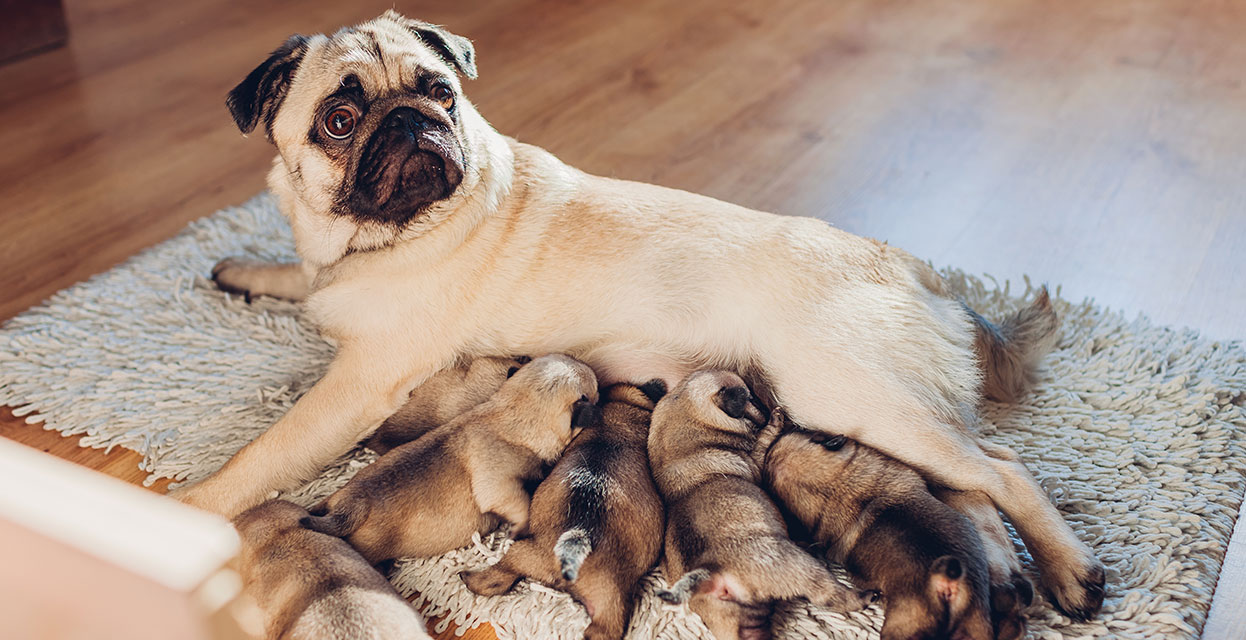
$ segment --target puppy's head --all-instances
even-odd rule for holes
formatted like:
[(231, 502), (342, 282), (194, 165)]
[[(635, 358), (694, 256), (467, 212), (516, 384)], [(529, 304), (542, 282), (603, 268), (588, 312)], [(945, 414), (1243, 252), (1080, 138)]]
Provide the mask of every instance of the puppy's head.
[(695, 465), (699, 471), (710, 472), (724, 464), (733, 467), (729, 472), (753, 475), (752, 451), (766, 419), (752, 399), (748, 388), (739, 376), (727, 371), (704, 370), (691, 374), (659, 401), (654, 410), (649, 437), (649, 452), (655, 475), (664, 475), (666, 467), (678, 461), (706, 457), (699, 455), (708, 450), (733, 451), (740, 454), (740, 460), (728, 462), (720, 458), (706, 459)]
[(583, 362), (562, 354), (553, 354), (536, 358), (515, 370), (499, 391), (499, 399), (510, 404), (532, 403), (553, 412), (566, 414), (567, 420), (558, 422), (560, 431), (565, 425), (566, 433), (559, 432), (564, 444), (585, 427), (591, 425), (595, 418), (595, 408), (598, 398), (597, 378), (591, 368)]
[(705, 370), (692, 373), (659, 402), (655, 411), (661, 414), (667, 422), (684, 425), (691, 428), (705, 428), (735, 434), (751, 435), (766, 423), (766, 419), (754, 401), (748, 388), (739, 376), (729, 371)]
[(872, 481), (874, 477), (854, 478), (856, 473), (868, 473), (870, 469), (863, 469), (864, 463), (872, 459), (868, 456), (862, 461), (855, 453), (859, 445), (854, 441), (843, 436), (812, 431), (788, 425), (772, 444), (765, 457), (765, 470), (770, 482), (792, 494), (794, 498), (804, 497), (799, 489), (807, 484), (816, 485), (820, 489), (811, 493), (809, 499), (820, 499), (823, 493), (821, 487)]
[(771, 619), (774, 613), (774, 603), (745, 604), (730, 598), (721, 598), (719, 593), (708, 592), (692, 597), (688, 606), (700, 617), (716, 640), (767, 640), (773, 637), (771, 631)]
[(239, 128), (246, 133), (262, 126), (281, 154), (269, 181), (279, 195), (293, 192), (301, 206), (287, 213), (316, 219), (297, 221), (339, 233), (364, 230), (375, 236), (392, 235), (426, 213), (432, 205), (452, 197), (473, 171), (470, 130), (484, 123), (463, 95), (459, 77), (476, 77), (474, 50), (470, 41), (434, 25), (409, 19), (391, 10), (368, 22), (329, 35), (291, 36), (229, 93), (227, 104)]

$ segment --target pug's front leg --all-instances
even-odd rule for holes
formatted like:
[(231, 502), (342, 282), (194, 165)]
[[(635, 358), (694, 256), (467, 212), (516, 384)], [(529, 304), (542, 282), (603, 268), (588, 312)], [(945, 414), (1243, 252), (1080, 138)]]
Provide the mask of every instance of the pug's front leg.
[(273, 492), (291, 489), (315, 476), (334, 460), (346, 453), (400, 407), (410, 390), (437, 369), (436, 362), (414, 368), (415, 373), (403, 375), (385, 373), (397, 368), (377, 365), (387, 360), (372, 353), (354, 352), (344, 344), (324, 377), (293, 406), (290, 411), (259, 437), (242, 449), (219, 470), (201, 482), (170, 494), (182, 502), (229, 517), (261, 502)]
[(220, 289), (226, 292), (243, 295), (249, 303), (253, 296), (264, 295), (294, 301), (299, 301), (305, 298), (315, 275), (314, 271), (302, 263), (272, 263), (257, 261), (236, 257), (229, 257), (217, 263), (212, 270), (211, 277)]

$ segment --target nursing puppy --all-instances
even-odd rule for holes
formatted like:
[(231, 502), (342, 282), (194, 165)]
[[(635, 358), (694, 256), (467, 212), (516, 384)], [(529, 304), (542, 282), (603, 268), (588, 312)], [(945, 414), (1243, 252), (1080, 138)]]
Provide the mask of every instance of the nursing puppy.
[(486, 533), (505, 521), (520, 535), (528, 527), (529, 497), (524, 484), (535, 481), (558, 459), (585, 417), (590, 418), (597, 395), (595, 375), (585, 364), (559, 354), (538, 358), (520, 368), (490, 399), (415, 441), (397, 447), (359, 473), (302, 521), (308, 529), (345, 538), (372, 564), (404, 556), (430, 557), (467, 545), (474, 533)]
[(363, 444), (381, 455), (402, 444), (412, 441), (485, 401), (522, 365), (520, 359), (483, 357), (444, 369), (410, 392), (407, 402), (393, 415), (388, 418)]
[[(885, 620), (881, 632), (883, 640), (903, 640), (911, 638), (981, 640), (1018, 638), (1024, 631), (1022, 618), (1000, 619), (1000, 634), (995, 633), (989, 601), (987, 564), (980, 536), (968, 519), (930, 494), (924, 481), (907, 466), (842, 437), (793, 429), (778, 436), (765, 458), (765, 478), (775, 497), (815, 544), (824, 545), (829, 560), (843, 564), (861, 585), (881, 590), (885, 601)], [(767, 430), (781, 430), (782, 417), (768, 425)]]
[(520, 577), (527, 577), (571, 594), (586, 607), (591, 620), (584, 637), (590, 640), (621, 639), (631, 616), (639, 580), (655, 565), (661, 552), (664, 520), (663, 506), (649, 472), (647, 441), (653, 405), (665, 392), (665, 385), (658, 381), (642, 386), (614, 385), (604, 393), (605, 403), (596, 422), (577, 436), (544, 482), (537, 488), (531, 503), (531, 537), (517, 540), (498, 563), (480, 572), (462, 576), (469, 589), (481, 595), (496, 595), (508, 591)]
[[(215, 271), (216, 282), (230, 290), (306, 299), (307, 316), (340, 346), (328, 373), (280, 421), (211, 477), (179, 493), (181, 500), (229, 515), (312, 476), (369, 434), (404, 403), (409, 391), (452, 362), (484, 355), (564, 352), (587, 362), (609, 383), (663, 379), (671, 386), (693, 370), (710, 367), (750, 372), (749, 383), (769, 390), (799, 424), (819, 431), (840, 432), (918, 469), (926, 478), (958, 490), (984, 492), (1015, 524), (1061, 608), (1077, 618), (1091, 616), (1102, 603), (1103, 568), (1065, 522), (1021, 462), (981, 446), (970, 430), (984, 389), (998, 397), (1014, 397), (1026, 369), (1050, 344), (1057, 325), (1049, 307), (1027, 317), (1033, 330), (1002, 332), (969, 312), (929, 266), (898, 248), (843, 232), (817, 220), (757, 212), (691, 193), (584, 174), (538, 148), (502, 136), (474, 109), (460, 79), (477, 75), (472, 43), (436, 26), (390, 13), (329, 36), (292, 36), (230, 92), (227, 103), (241, 131), (262, 130), (278, 149), (268, 183), (291, 227), (301, 264), (273, 265), (228, 261)], [(992, 335), (981, 360), (975, 350), (978, 333)], [(997, 357), (997, 349), (1024, 357)]]
[(671, 603), (688, 602), (718, 640), (742, 637), (768, 637), (766, 625), (741, 629), (741, 608), (765, 608), (777, 601), (801, 598), (842, 611), (860, 610), (868, 601), (868, 596), (836, 581), (825, 565), (791, 542), (780, 512), (757, 484), (761, 480), (763, 451), (758, 454), (757, 438), (765, 422), (741, 378), (729, 372), (703, 371), (691, 375), (656, 405), (649, 440), (649, 454), (656, 484), (667, 505), (664, 574), (674, 584), (658, 595)]
[(233, 522), (243, 542), (238, 564), (246, 593), (252, 596), (265, 615), (265, 638), (272, 640), (409, 640), (428, 639), (423, 619), (366, 560), (342, 540), (302, 528), (298, 521), (308, 514), (302, 507), (282, 500), (270, 500), (239, 515)]

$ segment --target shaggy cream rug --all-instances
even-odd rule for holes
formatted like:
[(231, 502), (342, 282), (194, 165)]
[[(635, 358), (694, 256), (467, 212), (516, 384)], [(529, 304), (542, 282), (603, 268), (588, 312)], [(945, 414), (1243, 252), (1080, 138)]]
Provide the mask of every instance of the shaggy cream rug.
[[(1029, 611), (1032, 637), (1196, 638), (1201, 632), (1243, 492), (1246, 379), (1246, 352), (1237, 344), (1201, 339), (1196, 332), (1155, 326), (1143, 319), (1130, 320), (1090, 304), (1057, 301), (1065, 326), (1058, 350), (1048, 358), (1044, 381), (1021, 406), (989, 406), (985, 416), (987, 436), (1018, 451), (1073, 527), (1108, 566), (1108, 593), (1103, 612), (1090, 623), (1073, 624), (1040, 598)], [(0, 400), (31, 421), (68, 434), (84, 434), (84, 446), (129, 448), (141, 453), (150, 476), (194, 480), (212, 471), (284, 413), (322, 373), (333, 351), (300, 317), (296, 305), (261, 298), (251, 305), (220, 292), (204, 277), (219, 258), (236, 254), (268, 259), (293, 258), (289, 230), (267, 195), (193, 223), (185, 232), (114, 269), (68, 289), (0, 329)], [(399, 562), (392, 579), (404, 593), (418, 592), (421, 609), (465, 627), (491, 621), (502, 638), (578, 638), (589, 620), (569, 596), (526, 583), (507, 596), (481, 599), (465, 589), (456, 573), (495, 562), (507, 545), (504, 535), (498, 534), (437, 559)], [(776, 621), (779, 638), (875, 638), (882, 618), (878, 607), (847, 617), (796, 604), (780, 611)], [(698, 618), (652, 596), (662, 578), (651, 574), (631, 625), (631, 638), (698, 638), (706, 633)], [(947, 272), (971, 304), (990, 318), (1017, 306), (1021, 297), (955, 271)], [(358, 450), (289, 498), (307, 504), (335, 489), (372, 458)]]

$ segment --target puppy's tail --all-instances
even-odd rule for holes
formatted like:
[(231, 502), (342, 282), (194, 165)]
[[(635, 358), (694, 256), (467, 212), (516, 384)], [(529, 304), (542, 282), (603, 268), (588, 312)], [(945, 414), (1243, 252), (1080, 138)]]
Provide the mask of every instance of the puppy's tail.
[(366, 500), (343, 501), (322, 515), (311, 515), (302, 517), (299, 522), (301, 526), (307, 529), (332, 536), (344, 538), (355, 532), (365, 522), (370, 510), (370, 503)]
[(558, 539), (554, 547), (554, 553), (560, 564), (562, 577), (569, 581), (575, 581), (582, 565), (592, 549), (592, 543), (589, 536), (589, 532), (583, 528), (575, 527), (564, 532)]
[(1059, 335), (1060, 321), (1052, 305), (1047, 289), (1043, 286), (1030, 304), (995, 325), (967, 306), (965, 307), (974, 322), (976, 331), (975, 350), (984, 372), (983, 391), (987, 398), (1001, 402), (1017, 402), (1034, 382), (1036, 369), (1041, 358), (1052, 349)]
[(686, 573), (667, 589), (659, 590), (656, 595), (664, 601), (673, 604), (681, 604), (687, 602), (692, 595), (697, 592), (702, 584), (713, 577), (713, 573), (708, 568), (700, 568)]
[(559, 537), (554, 547), (554, 553), (561, 567), (561, 574), (566, 580), (575, 581), (587, 557), (595, 546), (599, 546), (605, 533), (605, 522), (607, 507), (607, 498), (611, 480), (601, 462), (582, 459), (567, 476), (567, 486), (568, 492), (566, 509), (567, 515), (566, 529)]

